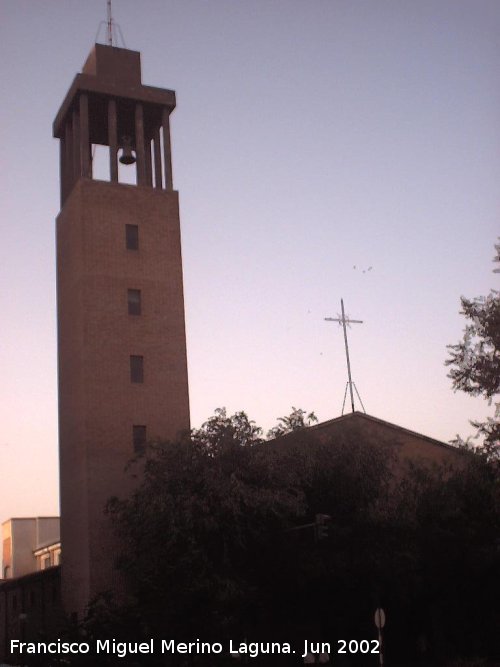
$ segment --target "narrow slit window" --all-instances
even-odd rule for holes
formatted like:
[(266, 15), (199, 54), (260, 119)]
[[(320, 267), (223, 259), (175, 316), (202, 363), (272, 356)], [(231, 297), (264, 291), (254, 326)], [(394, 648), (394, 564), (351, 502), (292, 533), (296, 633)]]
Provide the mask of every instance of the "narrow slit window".
[(143, 356), (131, 355), (130, 358), (130, 377), (132, 383), (144, 383), (144, 360)]
[(139, 250), (139, 230), (137, 225), (126, 224), (125, 228), (126, 234), (126, 248), (129, 250)]
[(135, 289), (128, 289), (128, 315), (141, 315), (141, 290)]
[(142, 453), (145, 449), (147, 433), (145, 425), (133, 425), (133, 431), (132, 435), (133, 439), (133, 448), (135, 453)]

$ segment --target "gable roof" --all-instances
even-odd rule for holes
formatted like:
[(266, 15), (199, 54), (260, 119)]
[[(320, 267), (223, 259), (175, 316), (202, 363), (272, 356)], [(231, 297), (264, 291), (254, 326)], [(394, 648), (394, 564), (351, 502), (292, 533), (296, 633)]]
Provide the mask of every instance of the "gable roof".
[(348, 447), (357, 443), (387, 448), (387, 455), (392, 461), (391, 465), (401, 473), (408, 469), (408, 466), (419, 465), (452, 468), (464, 466), (467, 452), (459, 448), (367, 414), (355, 411), (325, 422), (286, 433), (273, 441), (278, 448), (288, 450), (289, 448), (313, 452), (313, 444), (335, 447), (339, 445)]
[(438, 440), (392, 423), (362, 412), (355, 411), (309, 427), (310, 431), (323, 431), (344, 423), (364, 425), (373, 424), (392, 432), (396, 435), (409, 436), (452, 451), (457, 452), (461, 451), (455, 446)]

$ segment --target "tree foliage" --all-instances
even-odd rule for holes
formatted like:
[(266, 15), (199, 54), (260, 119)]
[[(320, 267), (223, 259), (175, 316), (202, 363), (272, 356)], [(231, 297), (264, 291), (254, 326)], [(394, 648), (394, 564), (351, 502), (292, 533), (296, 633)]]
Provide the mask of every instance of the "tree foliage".
[[(500, 392), (500, 292), (492, 290), (488, 296), (473, 299), (461, 298), (462, 308), (461, 312), (469, 322), (465, 327), (463, 339), (458, 344), (448, 346), (450, 357), (445, 363), (452, 368), (449, 373), (455, 391), (460, 390), (474, 396), (483, 396), (491, 402)], [(493, 456), (498, 456), (500, 445), (500, 403), (496, 402), (494, 417), (488, 419), (484, 422), (470, 422), (477, 430), (477, 436), (482, 436), (486, 452)], [(494, 261), (500, 261), (497, 256)]]
[(316, 423), (318, 420), (314, 412), (307, 413), (306, 411), (292, 406), (292, 412), (287, 416), (278, 418), (278, 424), (267, 432), (267, 438), (277, 438), (287, 433), (299, 430)]
[[(390, 620), (386, 629), (387, 655), (393, 665), (419, 659), (429, 665), (457, 655), (492, 655), (497, 651), (495, 627), (500, 615), (500, 554), (497, 541), (500, 534), (500, 490), (497, 470), (484, 458), (464, 452), (459, 469), (412, 467), (403, 475), (394, 464), (397, 445), (366, 438), (354, 430), (334, 439), (319, 440), (315, 431), (302, 428), (290, 431), (285, 438), (263, 442), (260, 430), (242, 413), (231, 416), (221, 409), (183, 443), (152, 443), (142, 461), (143, 480), (129, 500), (111, 500), (109, 510), (123, 545), (118, 564), (128, 584), (129, 601), (126, 613), (122, 610), (105, 615), (100, 604), (93, 620), (105, 618), (106, 632), (118, 620), (130, 635), (212, 639), (290, 640), (308, 638), (374, 638), (373, 609), (383, 605)], [(318, 541), (314, 526), (317, 513), (331, 516), (327, 537)]]
[(227, 415), (226, 408), (218, 408), (210, 418), (204, 423), (200, 429), (194, 429), (191, 434), (192, 440), (204, 448), (206, 452), (212, 455), (216, 455), (220, 450), (229, 448), (230, 450), (233, 446), (242, 447), (246, 447), (254, 445), (262, 441), (262, 429), (249, 419), (245, 412), (241, 411), (229, 416)]
[[(500, 611), (498, 600), (500, 593), (500, 558), (498, 537), (500, 529), (500, 503), (498, 470), (489, 463), (485, 457), (470, 453), (464, 460), (465, 464), (455, 469), (414, 467), (401, 482), (397, 493), (394, 515), (398, 545), (396, 549), (397, 566), (386, 580), (390, 600), (399, 600), (402, 626), (415, 622), (427, 640), (429, 651), (445, 665), (444, 658), (452, 656), (498, 656), (500, 652), (499, 636), (496, 629)], [(401, 628), (403, 636), (409, 636), (408, 629)]]
[(455, 367), (450, 370), (449, 376), (452, 380), (454, 388), (476, 396), (480, 395), (489, 399), (500, 392), (500, 292), (493, 291), (486, 297), (481, 297), (470, 300), (462, 297), (461, 301), (462, 307), (461, 313), (471, 322), (465, 328), (463, 340), (456, 345), (449, 346), (451, 353), (450, 359), (446, 363)]
[(186, 441), (152, 444), (143, 463), (143, 481), (131, 498), (125, 500), (111, 499), (109, 509), (121, 534), (124, 550), (119, 564), (130, 584), (130, 589), (136, 599), (141, 600), (142, 615), (148, 626), (155, 630), (165, 626), (181, 634), (188, 626), (193, 633), (225, 635), (231, 629), (235, 615), (245, 618), (245, 608), (251, 613), (255, 596), (254, 574), (263, 556), (278, 545), (284, 527), (301, 513), (302, 500), (292, 475), (283, 474), (274, 451), (258, 447), (260, 430), (241, 412), (229, 417), (222, 408)]

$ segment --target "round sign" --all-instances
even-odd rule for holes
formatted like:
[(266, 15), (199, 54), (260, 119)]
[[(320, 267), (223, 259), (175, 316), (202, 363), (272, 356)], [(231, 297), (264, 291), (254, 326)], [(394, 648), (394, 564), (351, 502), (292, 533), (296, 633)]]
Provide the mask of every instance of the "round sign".
[(386, 619), (384, 610), (381, 608), (377, 608), (375, 612), (374, 620), (375, 622), (375, 626), (380, 629), (384, 627)]

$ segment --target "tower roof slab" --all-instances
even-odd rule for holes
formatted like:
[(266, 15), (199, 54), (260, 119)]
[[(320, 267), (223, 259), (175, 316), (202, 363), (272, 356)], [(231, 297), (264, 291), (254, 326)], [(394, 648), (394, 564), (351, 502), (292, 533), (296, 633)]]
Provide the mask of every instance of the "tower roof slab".
[(84, 92), (105, 97), (119, 98), (136, 102), (142, 102), (148, 105), (168, 108), (170, 112), (175, 108), (176, 100), (174, 91), (151, 86), (146, 86), (141, 83), (140, 54), (134, 51), (96, 44), (89, 56), (83, 68), (83, 72), (76, 75), (57, 114), (53, 124), (53, 137), (62, 138), (65, 118), (78, 99), (80, 93)]

